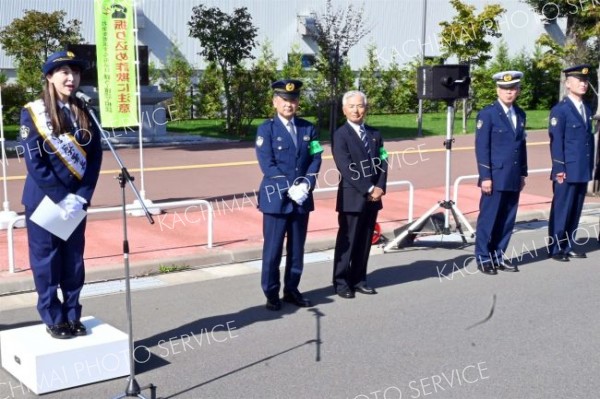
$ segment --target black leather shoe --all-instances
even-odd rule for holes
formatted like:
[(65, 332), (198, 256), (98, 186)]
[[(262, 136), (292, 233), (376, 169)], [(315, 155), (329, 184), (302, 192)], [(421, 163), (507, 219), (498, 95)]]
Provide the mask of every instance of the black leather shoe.
[(354, 291), (362, 294), (371, 295), (377, 294), (377, 291), (373, 288), (365, 284), (361, 284), (354, 287)]
[(61, 324), (50, 326), (46, 326), (46, 330), (49, 335), (53, 338), (60, 339), (68, 339), (73, 337), (71, 332), (70, 327), (67, 323), (61, 323)]
[(273, 311), (277, 311), (281, 310), (282, 304), (279, 298), (275, 298), (277, 299), (267, 299), (266, 305), (266, 309)]
[(337, 291), (337, 295), (343, 298), (349, 299), (354, 298), (355, 298), (355, 293), (351, 290), (347, 288), (345, 289), (341, 289)]
[(581, 252), (576, 252), (572, 250), (568, 252), (565, 255), (571, 258), (587, 258), (587, 256), (585, 253)]
[(478, 265), (478, 270), (484, 274), (493, 275), (497, 275), (497, 272), (495, 268), (490, 266), (486, 266)]
[(85, 326), (78, 320), (76, 321), (70, 321), (69, 324), (70, 330), (72, 335), (75, 336), (84, 336), (87, 334), (87, 330)]
[(304, 297), (300, 292), (296, 291), (297, 292), (285, 292), (283, 296), (283, 301), (294, 304), (295, 305), (299, 307), (308, 307), (312, 306), (311, 302), (309, 299)]
[(557, 261), (562, 262), (568, 262), (570, 261), (568, 256), (565, 254), (560, 253), (558, 254), (552, 255), (552, 257), (551, 258)]
[(507, 272), (519, 272), (518, 266), (516, 265), (512, 265), (503, 261), (496, 265), (496, 268), (499, 270)]

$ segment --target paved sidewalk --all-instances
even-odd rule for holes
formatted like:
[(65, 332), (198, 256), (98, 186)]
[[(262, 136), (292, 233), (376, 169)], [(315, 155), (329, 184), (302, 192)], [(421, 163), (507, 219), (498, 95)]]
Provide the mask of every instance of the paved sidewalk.
[[(260, 259), (262, 246), (261, 224), (262, 220), (261, 213), (248, 201), (214, 210), (213, 248), (207, 248), (208, 212), (194, 207), (179, 209), (170, 209), (164, 214), (154, 216), (155, 223), (151, 226), (145, 217), (127, 217), (128, 239), (130, 246), (130, 260), (131, 274), (137, 276), (158, 273), (161, 268), (174, 266), (196, 268)], [(101, 219), (96, 215), (91, 215), (88, 223), (85, 261), (86, 265), (87, 282), (119, 278), (124, 274), (124, 260), (122, 252), (123, 234), (123, 223), (121, 218)], [(334, 198), (316, 198), (316, 210), (310, 217), (306, 251), (311, 252), (333, 248), (337, 231), (337, 223)], [(0, 293), (6, 293), (34, 289), (28, 264), (26, 229), (16, 229), (14, 235), (16, 274), (8, 273), (8, 253), (4, 251), (0, 254)], [(393, 230), (406, 224), (408, 211), (406, 189), (389, 192), (385, 199), (385, 206), (378, 219), (385, 237), (394, 239)], [(547, 220), (551, 198), (523, 193), (518, 216), (518, 221)], [(415, 219), (426, 212), (444, 196), (444, 188), (416, 191), (414, 213)], [(479, 194), (477, 187), (464, 187), (465, 198), (460, 198), (459, 207), (475, 229)], [(6, 242), (7, 231), (0, 233), (0, 240)], [(600, 204), (590, 203), (587, 207), (594, 207)]]
[[(228, 195), (210, 201), (214, 209), (214, 221), (213, 248), (207, 248), (208, 211), (195, 206), (166, 209), (166, 213), (154, 216), (155, 223), (151, 226), (146, 218), (129, 216), (127, 220), (131, 273), (136, 276), (158, 273), (162, 269), (174, 266), (189, 268), (197, 268), (260, 259), (262, 246), (262, 215), (257, 209), (254, 194), (234, 195), (230, 189)], [(85, 254), (87, 282), (120, 278), (124, 275), (123, 242), (123, 223), (118, 213), (89, 215)], [(406, 165), (396, 165), (389, 180), (410, 179), (415, 186), (413, 218), (421, 216), (445, 196), (444, 185), (430, 185), (431, 181), (443, 181), (443, 151), (437, 151), (441, 137), (429, 137), (418, 141), (426, 151), (428, 171), (416, 164), (410, 171)], [(34, 289), (28, 263), (26, 229), (15, 229), (14, 234), (14, 246), (16, 273), (8, 273), (7, 230), (0, 231), (0, 294)], [(333, 248), (337, 229), (337, 215), (335, 211), (335, 191), (316, 194), (316, 209), (310, 217), (306, 252)], [(527, 186), (521, 196), (518, 221), (547, 220), (551, 200), (546, 173), (529, 177)], [(151, 161), (166, 164), (168, 156), (180, 164), (194, 163), (192, 156), (200, 155), (206, 163), (208, 155), (220, 160), (227, 157), (253, 160), (253, 146), (230, 148), (225, 147), (213, 151), (208, 147), (202, 147), (195, 153), (188, 147), (156, 149)], [(408, 222), (408, 191), (406, 186), (389, 187), (378, 220), (386, 237), (394, 239), (393, 231)], [(253, 188), (258, 177), (255, 169), (246, 166), (238, 172), (227, 170), (217, 172), (203, 169), (194, 172), (194, 178), (205, 179), (218, 190), (220, 184), (229, 179), (238, 179)], [(479, 190), (472, 179), (461, 184), (458, 206), (474, 228), (478, 212)], [(547, 151), (544, 132), (530, 135), (529, 159), (530, 169), (543, 167), (546, 163)], [(475, 166), (473, 153), (467, 146), (463, 151), (454, 151), (453, 167), (459, 170), (455, 175), (471, 174)], [(387, 143), (391, 153), (400, 153), (407, 148), (415, 148), (417, 139)], [(114, 197), (115, 186), (100, 184), (99, 201), (104, 206), (103, 199), (112, 195), (113, 204), (117, 201)], [(185, 185), (187, 181), (157, 172), (160, 178), (157, 185), (166, 185), (176, 179), (178, 185)], [(326, 145), (321, 181), (325, 170), (333, 168), (329, 149)], [(458, 136), (456, 146), (472, 145), (472, 136)], [(600, 206), (600, 200), (590, 196), (586, 201), (587, 208)], [(190, 199), (182, 196), (174, 196), (165, 199)], [(109, 154), (106, 154), (106, 164), (110, 163)]]

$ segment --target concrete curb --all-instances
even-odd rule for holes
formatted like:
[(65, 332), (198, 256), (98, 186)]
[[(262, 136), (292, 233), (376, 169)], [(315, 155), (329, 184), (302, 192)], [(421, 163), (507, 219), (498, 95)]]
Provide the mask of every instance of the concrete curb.
[[(164, 259), (136, 262), (130, 262), (130, 276), (137, 277), (160, 274), (160, 267), (165, 265), (186, 268), (192, 270), (224, 265), (260, 260), (262, 256), (262, 244), (257, 244), (256, 246), (227, 250), (218, 247), (202, 253)], [(97, 267), (86, 270), (86, 285), (110, 280), (116, 280), (124, 278), (124, 263)], [(9, 281), (0, 281), (0, 296), (35, 291), (33, 280), (29, 274), (21, 276), (13, 276)], [(305, 248), (305, 254), (333, 249), (335, 245), (335, 234), (331, 237), (312, 239), (308, 238)], [(547, 210), (530, 210), (517, 213), (516, 223), (523, 223), (535, 221), (548, 220), (549, 216), (549, 209)], [(590, 203), (584, 205), (584, 215), (596, 210), (600, 210), (600, 204)], [(382, 234), (389, 239), (394, 238), (393, 228), (382, 230)], [(472, 218), (468, 221), (475, 227), (476, 219)]]

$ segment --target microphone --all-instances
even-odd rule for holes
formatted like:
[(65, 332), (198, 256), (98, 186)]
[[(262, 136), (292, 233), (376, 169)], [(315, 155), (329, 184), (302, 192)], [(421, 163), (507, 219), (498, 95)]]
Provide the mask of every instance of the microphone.
[(92, 102), (92, 98), (81, 91), (80, 92), (79, 90), (75, 92), (75, 97), (82, 101), (86, 104), (90, 104)]

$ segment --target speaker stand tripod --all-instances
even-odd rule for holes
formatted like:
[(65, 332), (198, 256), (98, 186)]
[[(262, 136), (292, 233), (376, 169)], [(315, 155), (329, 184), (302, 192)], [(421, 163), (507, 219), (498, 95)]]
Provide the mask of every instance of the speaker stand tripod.
[(428, 210), (428, 211), (412, 223), (384, 247), (384, 252), (388, 251), (394, 247), (398, 247), (400, 243), (412, 234), (421, 229), (426, 220), (440, 208), (445, 209), (444, 226), (441, 233), (447, 235), (451, 234), (449, 220), (449, 214), (452, 214), (456, 227), (462, 239), (463, 243), (467, 244), (467, 238), (463, 230), (462, 225), (464, 225), (470, 234), (469, 238), (475, 237), (475, 232), (472, 227), (463, 214), (456, 205), (450, 198), (451, 151), (454, 140), (452, 137), (454, 114), (453, 100), (447, 100), (447, 125), (446, 138), (444, 142), (444, 146), (446, 151), (445, 176), (445, 199), (439, 202)]

